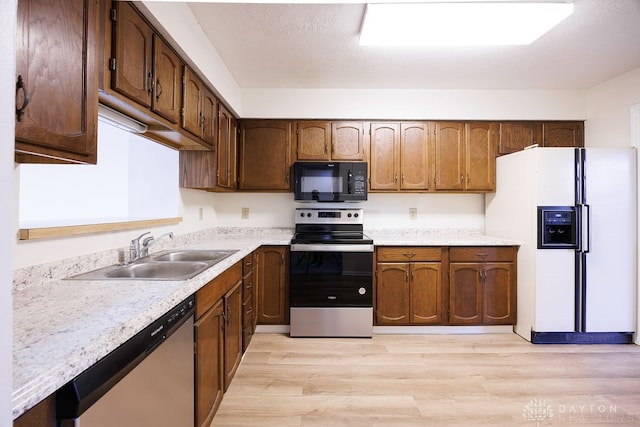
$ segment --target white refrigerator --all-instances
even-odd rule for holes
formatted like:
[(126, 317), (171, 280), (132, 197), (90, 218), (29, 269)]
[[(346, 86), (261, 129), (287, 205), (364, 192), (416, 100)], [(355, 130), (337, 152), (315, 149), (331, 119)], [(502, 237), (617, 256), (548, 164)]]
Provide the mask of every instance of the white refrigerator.
[(486, 234), (518, 241), (520, 245), (517, 262), (517, 320), (513, 331), (533, 343), (631, 343), (636, 323), (636, 153), (634, 148), (607, 149), (603, 148), (542, 148), (536, 147), (497, 158), (496, 173), (496, 193), (486, 195)]

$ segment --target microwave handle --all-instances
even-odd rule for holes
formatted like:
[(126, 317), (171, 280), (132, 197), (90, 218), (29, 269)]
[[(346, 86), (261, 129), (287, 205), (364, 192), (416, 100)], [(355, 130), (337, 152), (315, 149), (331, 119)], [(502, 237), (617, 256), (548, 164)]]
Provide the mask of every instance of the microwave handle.
[(347, 173), (347, 193), (349, 194), (353, 194), (352, 184), (353, 180), (353, 175), (351, 170), (348, 170)]

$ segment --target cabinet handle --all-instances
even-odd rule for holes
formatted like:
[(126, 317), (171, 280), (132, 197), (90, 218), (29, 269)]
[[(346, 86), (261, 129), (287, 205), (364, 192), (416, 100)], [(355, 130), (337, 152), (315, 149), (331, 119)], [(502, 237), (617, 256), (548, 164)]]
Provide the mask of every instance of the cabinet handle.
[(23, 93), (23, 101), (21, 106), (16, 108), (17, 122), (21, 122), (23, 118), (25, 110), (28, 105), (30, 100), (29, 95), (26, 88), (26, 85), (21, 75), (18, 75), (16, 86), (16, 99), (21, 89)]
[(226, 309), (227, 315), (226, 320), (227, 324), (231, 322), (231, 314), (232, 316), (231, 308), (230, 304), (227, 304), (227, 311)]
[(461, 173), (460, 177), (460, 181), (459, 181), (460, 183), (464, 182), (464, 177)]
[(406, 271), (406, 281), (408, 284), (409, 280), (409, 273), (410, 272)]
[(394, 176), (394, 182), (397, 183), (398, 182), (398, 178), (396, 173)]
[(411, 259), (412, 258), (417, 254), (415, 253), (403, 253), (403, 255), (407, 258)]
[(159, 99), (163, 92), (163, 88), (159, 79), (157, 79), (156, 82), (156, 100), (160, 100)]
[(151, 72), (149, 72), (147, 78), (147, 91), (150, 96), (151, 96), (153, 89), (154, 84), (153, 77)]
[(476, 255), (481, 258), (485, 258), (490, 254), (485, 252), (484, 252), (480, 252), (476, 254)]
[(328, 154), (328, 151), (326, 143), (324, 146), (324, 153), (325, 155)]

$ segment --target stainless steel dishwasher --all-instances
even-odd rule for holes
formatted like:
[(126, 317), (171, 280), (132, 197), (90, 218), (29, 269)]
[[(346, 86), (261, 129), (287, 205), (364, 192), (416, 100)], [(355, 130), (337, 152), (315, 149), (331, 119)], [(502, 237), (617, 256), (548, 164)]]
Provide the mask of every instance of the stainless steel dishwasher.
[(61, 427), (142, 427), (146, 426), (161, 427), (194, 427), (194, 317), (195, 297), (191, 296), (61, 388), (56, 395), (56, 412)]

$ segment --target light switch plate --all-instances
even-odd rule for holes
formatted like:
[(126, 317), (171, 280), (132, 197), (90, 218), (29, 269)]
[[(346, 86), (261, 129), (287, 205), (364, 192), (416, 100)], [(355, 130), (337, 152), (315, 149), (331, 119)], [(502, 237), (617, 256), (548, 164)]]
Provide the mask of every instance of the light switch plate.
[(412, 220), (416, 220), (417, 218), (417, 208), (409, 208), (409, 219)]
[(241, 210), (241, 218), (244, 219), (249, 219), (249, 215), (250, 211), (248, 207), (243, 207)]

